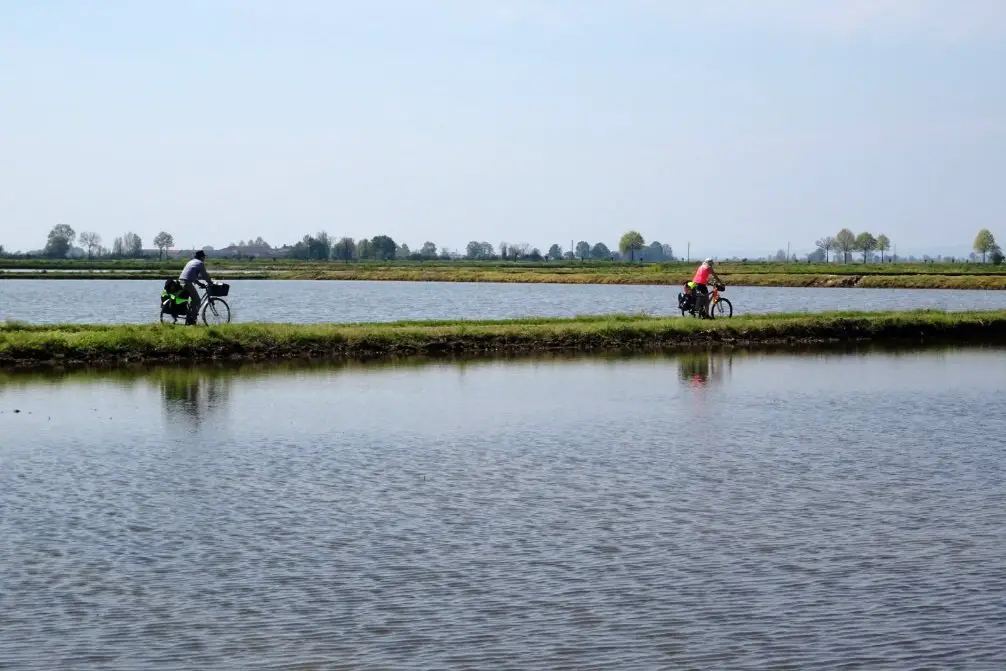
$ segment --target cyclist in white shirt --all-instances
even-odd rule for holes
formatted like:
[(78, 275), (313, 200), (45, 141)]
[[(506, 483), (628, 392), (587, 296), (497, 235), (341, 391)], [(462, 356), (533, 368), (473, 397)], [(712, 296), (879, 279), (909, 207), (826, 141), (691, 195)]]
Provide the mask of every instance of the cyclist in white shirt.
[(188, 296), (189, 301), (186, 325), (195, 325), (200, 305), (200, 297), (196, 286), (206, 286), (200, 283), (200, 279), (209, 284), (211, 280), (207, 272), (204, 261), (205, 253), (202, 249), (195, 252), (194, 258), (188, 262), (180, 273), (179, 280), (182, 284), (184, 294)]

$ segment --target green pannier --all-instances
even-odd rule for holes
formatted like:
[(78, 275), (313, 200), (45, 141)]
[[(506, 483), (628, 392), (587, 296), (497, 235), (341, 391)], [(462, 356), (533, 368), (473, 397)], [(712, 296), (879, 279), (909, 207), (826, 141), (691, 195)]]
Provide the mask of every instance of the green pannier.
[(188, 310), (189, 300), (188, 296), (182, 293), (183, 288), (180, 282), (175, 279), (170, 279), (165, 282), (161, 297), (161, 312), (177, 317), (185, 316)]

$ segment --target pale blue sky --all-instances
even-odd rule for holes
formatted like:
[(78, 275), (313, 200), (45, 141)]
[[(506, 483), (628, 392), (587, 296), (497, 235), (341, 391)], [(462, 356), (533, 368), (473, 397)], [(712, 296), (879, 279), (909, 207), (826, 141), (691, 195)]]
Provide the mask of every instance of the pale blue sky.
[(468, 240), (527, 242), (540, 247), (582, 239), (614, 244), (629, 227), (682, 251), (690, 239), (693, 255), (767, 254), (791, 242), (795, 250), (810, 251), (816, 238), (844, 227), (887, 233), (903, 252), (965, 251), (980, 226), (1006, 236), (1006, 3), (1001, 0), (578, 0), (331, 0), (196, 0), (164, 2), (125, 0), (10, 0), (0, 3), (0, 244), (13, 249), (39, 248), (56, 222), (112, 237), (133, 229), (148, 243), (159, 229), (174, 233), (178, 246), (217, 245), (260, 235), (276, 245), (318, 230), (356, 237), (385, 233), (416, 248), (425, 240), (461, 250)]

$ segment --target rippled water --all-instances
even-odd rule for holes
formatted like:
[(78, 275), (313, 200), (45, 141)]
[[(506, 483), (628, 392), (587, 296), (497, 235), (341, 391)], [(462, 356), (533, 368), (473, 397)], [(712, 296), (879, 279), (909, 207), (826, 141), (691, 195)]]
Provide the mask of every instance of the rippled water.
[(1006, 492), (1003, 443), (1006, 360), (997, 349), (853, 355), (574, 359), (409, 366), (158, 370), (139, 375), (0, 376), (0, 668), (418, 669), (913, 668), (1003, 668), (1006, 664)]
[[(233, 280), (229, 300), (236, 321), (292, 322), (296, 323), (382, 321), (434, 319), (478, 319), (644, 312), (656, 315), (677, 314), (677, 287), (654, 286), (377, 282)], [(14, 319), (37, 323), (144, 323), (158, 320), (158, 302), (163, 282), (142, 280), (4, 280), (0, 282), (0, 319)], [(842, 310), (901, 310), (927, 308), (949, 310), (1006, 309), (1006, 291), (729, 287), (725, 295), (732, 301), (736, 313), (811, 312)]]

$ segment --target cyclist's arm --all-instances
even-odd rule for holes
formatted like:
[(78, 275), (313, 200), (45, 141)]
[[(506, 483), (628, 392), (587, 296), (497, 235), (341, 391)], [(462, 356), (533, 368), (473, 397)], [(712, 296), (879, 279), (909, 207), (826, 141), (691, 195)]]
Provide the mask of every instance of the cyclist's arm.
[(200, 271), (199, 276), (208, 284), (213, 283), (209, 276), (204, 262), (200, 267)]

